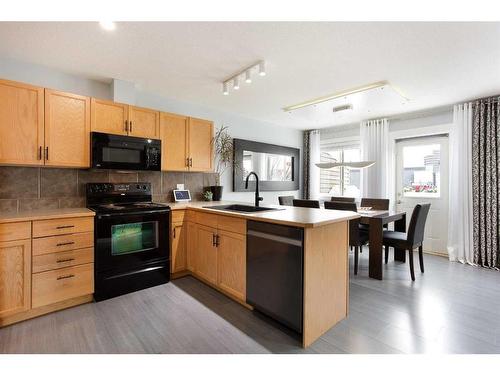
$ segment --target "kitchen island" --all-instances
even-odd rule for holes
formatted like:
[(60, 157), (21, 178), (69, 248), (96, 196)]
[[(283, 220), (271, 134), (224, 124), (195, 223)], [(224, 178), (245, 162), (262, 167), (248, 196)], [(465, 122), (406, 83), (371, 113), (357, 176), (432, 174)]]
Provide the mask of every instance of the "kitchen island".
[(236, 202), (192, 202), (170, 204), (172, 212), (171, 270), (174, 278), (190, 274), (246, 306), (252, 308), (247, 303), (247, 240), (247, 222), (257, 222), (288, 227), (299, 228), (303, 234), (302, 247), (303, 254), (302, 271), (303, 285), (302, 302), (302, 346), (307, 347), (348, 314), (349, 280), (348, 247), (349, 221), (360, 216), (352, 212), (281, 206), (268, 206), (276, 209), (254, 213), (248, 213), (220, 210), (216, 206), (231, 204)]

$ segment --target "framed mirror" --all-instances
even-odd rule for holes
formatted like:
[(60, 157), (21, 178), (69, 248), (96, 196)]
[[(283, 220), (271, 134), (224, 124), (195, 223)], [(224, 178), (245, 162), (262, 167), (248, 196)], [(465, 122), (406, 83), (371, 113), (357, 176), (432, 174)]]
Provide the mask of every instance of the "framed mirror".
[(255, 191), (255, 185), (254, 176), (249, 182), (249, 189), (245, 190), (245, 178), (253, 170), (259, 177), (259, 187), (260, 191), (288, 191), (299, 190), (300, 149), (239, 139), (234, 139), (234, 157), (235, 167), (233, 169), (233, 189), (235, 192), (250, 191)]

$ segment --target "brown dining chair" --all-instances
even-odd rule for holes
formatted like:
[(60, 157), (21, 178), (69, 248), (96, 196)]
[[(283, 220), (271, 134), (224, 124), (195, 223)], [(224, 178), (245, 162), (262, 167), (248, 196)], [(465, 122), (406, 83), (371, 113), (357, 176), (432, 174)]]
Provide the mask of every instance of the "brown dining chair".
[(280, 205), (287, 206), (293, 206), (293, 204), (294, 196), (279, 196), (278, 199)]
[(320, 208), (320, 203), (318, 200), (298, 199), (293, 199), (293, 206), (296, 207), (316, 208)]
[(332, 196), (331, 199), (331, 201), (342, 202), (349, 202), (353, 203), (355, 202), (355, 198), (351, 197), (346, 197)]
[(413, 249), (418, 248), (420, 269), (422, 273), (424, 273), (423, 252), (423, 245), (425, 225), (428, 214), (431, 204), (417, 204), (414, 208), (407, 233), (394, 231), (383, 231), (383, 243), (385, 251), (385, 262), (387, 265), (389, 252), (389, 247), (391, 247), (409, 251), (409, 258), (410, 272), (412, 280), (415, 281), (413, 257)]
[[(349, 245), (354, 248), (354, 274), (357, 275), (358, 269), (359, 250), (364, 245), (368, 243), (369, 237), (368, 232), (360, 230), (359, 226), (360, 222), (360, 218), (349, 221)], [(350, 211), (357, 212), (357, 208), (355, 202), (347, 202), (325, 201), (325, 209), (341, 210), (346, 211)]]
[[(361, 200), (360, 207), (370, 207), (374, 210), (389, 210), (390, 199), (370, 198), (362, 198)], [(360, 227), (364, 230), (369, 230), (369, 224), (361, 224)], [(388, 224), (384, 224), (383, 228), (388, 230)]]

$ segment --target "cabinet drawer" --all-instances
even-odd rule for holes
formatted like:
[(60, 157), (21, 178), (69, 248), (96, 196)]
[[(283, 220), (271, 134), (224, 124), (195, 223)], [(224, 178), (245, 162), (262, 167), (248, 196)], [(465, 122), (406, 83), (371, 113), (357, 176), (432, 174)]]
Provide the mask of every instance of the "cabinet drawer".
[(188, 209), (185, 214), (185, 220), (191, 222), (196, 222), (196, 212)]
[(217, 228), (223, 230), (236, 233), (246, 234), (246, 220), (234, 217), (226, 216), (222, 215), (218, 215), (217, 222)]
[(48, 220), (33, 221), (33, 237), (43, 237), (64, 234), (84, 232), (93, 231), (94, 221), (93, 217), (81, 217), (77, 218), (52, 219)]
[(94, 292), (94, 283), (93, 276), (94, 274), (93, 263), (77, 266), (64, 268), (62, 269), (33, 274), (32, 279), (32, 308), (43, 306), (80, 296), (91, 294)]
[(9, 241), (25, 239), (31, 239), (31, 222), (17, 222), (15, 223), (10, 223), (0, 224), (0, 241)]
[(70, 250), (85, 248), (94, 246), (94, 232), (85, 232), (83, 233), (78, 233), (66, 235), (54, 236), (33, 239), (33, 255), (39, 255), (62, 252)]
[(217, 223), (218, 215), (214, 214), (210, 214), (202, 212), (197, 211), (195, 214), (196, 219), (196, 223), (214, 228), (217, 228)]
[(172, 222), (180, 222), (184, 221), (185, 216), (186, 212), (185, 210), (174, 210), (176, 211), (172, 211)]
[(32, 272), (36, 273), (45, 271), (54, 270), (66, 267), (90, 263), (94, 262), (94, 250), (92, 246), (91, 248), (80, 249), (48, 254), (35, 256), (33, 257)]

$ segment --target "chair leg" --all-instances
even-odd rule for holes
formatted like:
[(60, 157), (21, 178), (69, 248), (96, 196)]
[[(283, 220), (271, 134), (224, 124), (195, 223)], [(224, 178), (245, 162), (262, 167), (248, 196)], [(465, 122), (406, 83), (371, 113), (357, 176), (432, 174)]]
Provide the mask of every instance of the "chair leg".
[(360, 246), (359, 249), (360, 249), (360, 253), (362, 253), (362, 246)]
[(424, 269), (423, 254), (423, 248), (422, 244), (419, 248), (419, 261), (421, 272), (424, 273)]
[(411, 248), (409, 251), (409, 258), (410, 272), (412, 280), (413, 281), (415, 281), (414, 267), (413, 256), (413, 251)]
[(389, 246), (384, 246), (385, 252), (385, 264), (389, 263), (388, 262), (389, 252)]
[(354, 274), (357, 275), (358, 269), (358, 253), (359, 247), (357, 246), (355, 246), (354, 263)]

